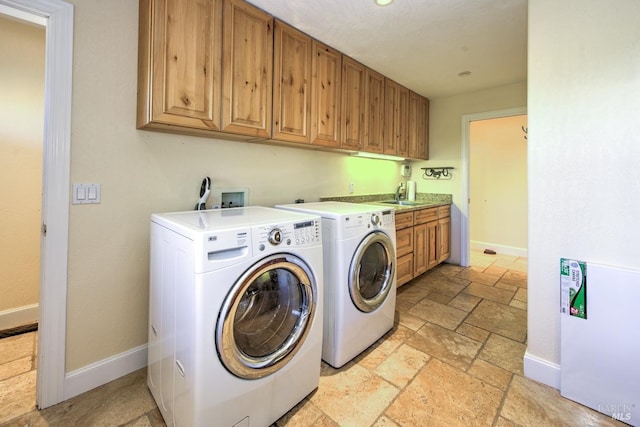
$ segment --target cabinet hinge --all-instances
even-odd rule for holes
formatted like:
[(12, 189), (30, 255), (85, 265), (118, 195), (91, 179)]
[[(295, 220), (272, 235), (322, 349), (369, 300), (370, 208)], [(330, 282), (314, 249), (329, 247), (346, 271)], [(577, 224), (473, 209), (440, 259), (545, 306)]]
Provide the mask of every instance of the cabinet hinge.
[(44, 236), (46, 236), (47, 232), (47, 226), (44, 222), (41, 227), (41, 231)]

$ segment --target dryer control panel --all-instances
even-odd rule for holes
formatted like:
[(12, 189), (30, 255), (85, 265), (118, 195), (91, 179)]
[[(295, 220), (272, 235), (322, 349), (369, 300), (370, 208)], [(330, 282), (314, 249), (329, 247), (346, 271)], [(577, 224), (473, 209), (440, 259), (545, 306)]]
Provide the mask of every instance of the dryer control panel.
[(322, 243), (320, 220), (306, 220), (304, 221), (253, 227), (257, 250), (265, 252), (272, 248), (311, 246)]

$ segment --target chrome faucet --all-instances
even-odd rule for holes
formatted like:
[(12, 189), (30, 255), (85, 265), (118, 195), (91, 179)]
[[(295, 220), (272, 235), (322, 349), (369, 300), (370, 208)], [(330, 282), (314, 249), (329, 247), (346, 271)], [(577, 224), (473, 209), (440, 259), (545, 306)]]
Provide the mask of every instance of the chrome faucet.
[(400, 182), (400, 183), (395, 192), (395, 195), (394, 200), (399, 201), (400, 199), (400, 192), (403, 187), (403, 182)]

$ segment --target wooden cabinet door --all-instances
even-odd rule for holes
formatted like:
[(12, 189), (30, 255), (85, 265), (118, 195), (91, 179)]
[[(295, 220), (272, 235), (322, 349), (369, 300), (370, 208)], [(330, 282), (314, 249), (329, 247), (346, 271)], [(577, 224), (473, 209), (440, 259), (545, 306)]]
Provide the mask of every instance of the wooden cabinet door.
[(363, 147), (363, 151), (382, 154), (383, 153), (384, 125), (384, 76), (370, 69), (366, 69), (366, 97), (365, 134)]
[(427, 270), (432, 268), (438, 265), (440, 261), (439, 232), (438, 221), (432, 221), (426, 224), (427, 232)]
[(396, 254), (398, 258), (414, 251), (414, 234), (412, 228), (406, 228), (404, 229), (396, 231)]
[(312, 41), (310, 37), (295, 29), (281, 22), (276, 20), (275, 24), (274, 41), (273, 116), (273, 139), (292, 142), (310, 143), (311, 79)]
[(273, 59), (273, 20), (271, 16), (241, 0), (224, 0), (223, 71), (222, 131), (264, 138), (271, 137)]
[(385, 79), (384, 104), (385, 104), (384, 113), (384, 153), (399, 156), (405, 156), (409, 154), (409, 141), (408, 137), (409, 127), (409, 89), (402, 86), (392, 80)]
[(409, 91), (406, 87), (400, 86), (398, 93), (398, 105), (399, 113), (397, 125), (398, 129), (397, 133), (398, 137), (397, 144), (397, 155), (402, 156), (408, 156), (409, 126)]
[(405, 228), (414, 226), (414, 212), (403, 212), (395, 214), (395, 221), (396, 231)]
[(450, 257), (450, 243), (451, 221), (451, 217), (445, 217), (438, 220), (439, 234), (439, 263), (443, 262)]
[(412, 280), (414, 271), (413, 256), (414, 254), (410, 253), (401, 257), (398, 257), (397, 262), (396, 269), (397, 279), (396, 286), (398, 287), (403, 285)]
[(348, 57), (343, 55), (342, 64), (342, 84), (341, 107), (342, 120), (341, 127), (341, 148), (356, 150), (362, 149), (364, 140), (365, 131), (364, 127), (365, 119), (365, 67), (361, 64)]
[(429, 238), (427, 226), (429, 224), (420, 224), (413, 227), (414, 237), (414, 250), (413, 254), (414, 270), (414, 278), (428, 270), (428, 250)]
[(339, 148), (340, 143), (340, 133), (341, 113), (340, 104), (341, 89), (342, 53), (313, 39), (312, 46), (312, 72), (311, 97), (312, 101), (311, 110), (311, 144), (327, 147)]
[(410, 91), (409, 106), (409, 140), (408, 157), (416, 159), (428, 159), (428, 99)]
[(140, 0), (140, 8), (137, 128), (169, 125), (216, 131), (220, 130), (221, 66), (222, 38), (222, 0)]

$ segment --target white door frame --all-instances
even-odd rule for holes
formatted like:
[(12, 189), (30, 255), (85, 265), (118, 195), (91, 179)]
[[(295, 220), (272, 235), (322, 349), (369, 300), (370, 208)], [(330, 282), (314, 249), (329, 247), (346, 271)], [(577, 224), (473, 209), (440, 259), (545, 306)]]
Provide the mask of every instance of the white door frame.
[(461, 261), (461, 265), (467, 267), (470, 265), (470, 246), (469, 223), (469, 206), (470, 196), (469, 192), (470, 184), (469, 180), (470, 178), (469, 168), (470, 162), (470, 126), (471, 122), (476, 121), (507, 117), (522, 115), (527, 114), (527, 107), (517, 107), (515, 108), (463, 115), (462, 120), (462, 186), (460, 211), (461, 213), (461, 231), (460, 235)]
[(70, 151), (71, 117), (73, 34), (73, 5), (60, 0), (0, 0), (0, 12), (32, 22), (45, 23), (46, 27), (43, 151), (42, 222), (46, 230), (41, 239), (40, 268), (40, 299), (36, 396), (36, 403), (39, 408), (46, 408), (64, 400), (66, 333), (66, 311), (68, 248)]

